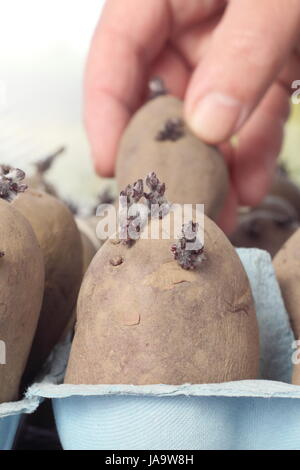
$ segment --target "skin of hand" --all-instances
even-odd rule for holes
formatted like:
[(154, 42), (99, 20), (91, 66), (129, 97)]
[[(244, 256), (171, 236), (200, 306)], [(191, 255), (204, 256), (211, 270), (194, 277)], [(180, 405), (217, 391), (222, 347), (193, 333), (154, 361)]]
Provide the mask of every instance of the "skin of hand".
[[(231, 189), (219, 222), (224, 231), (228, 233), (234, 228), (237, 205), (257, 205), (268, 190), (282, 143), (285, 123), (289, 115), (291, 88), (292, 81), (300, 78), (300, 0), (174, 0), (107, 0), (92, 40), (85, 73), (84, 117), (96, 172), (104, 176), (113, 176), (117, 150), (121, 136), (131, 116), (145, 100), (147, 84), (150, 77), (161, 76), (172, 94), (184, 99), (185, 118), (196, 134), (205, 141), (219, 146), (225, 156), (231, 175)], [(232, 145), (232, 136), (236, 137)]]

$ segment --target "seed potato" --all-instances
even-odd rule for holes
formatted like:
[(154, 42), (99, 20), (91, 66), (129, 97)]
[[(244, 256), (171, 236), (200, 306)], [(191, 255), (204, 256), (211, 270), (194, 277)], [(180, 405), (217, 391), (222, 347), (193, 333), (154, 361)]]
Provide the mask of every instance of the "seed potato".
[(6, 364), (0, 364), (0, 403), (18, 399), (20, 381), (23, 374), (32, 343), (39, 317), (44, 291), (44, 263), (42, 253), (34, 233), (28, 221), (10, 203), (0, 199), (0, 218), (1, 222), (0, 245), (2, 255), (0, 259), (0, 339), (6, 350)]
[(202, 142), (192, 133), (183, 121), (183, 109), (182, 102), (173, 96), (167, 95), (158, 97), (146, 103), (132, 118), (122, 138), (118, 155), (116, 167), (116, 177), (120, 189), (125, 187), (129, 182), (138, 180), (140, 176), (153, 171), (158, 174), (167, 187), (168, 197), (171, 202), (183, 204), (190, 203), (205, 204), (205, 213), (215, 220), (222, 207), (228, 190), (228, 171), (222, 156), (217, 149)]
[[(175, 239), (139, 239), (129, 247), (114, 240), (108, 240), (97, 253), (89, 267), (81, 286), (77, 308), (77, 325), (64, 383), (77, 384), (134, 384), (139, 385), (163, 383), (167, 384), (206, 383), (257, 378), (259, 350), (256, 316), (248, 279), (235, 250), (222, 232), (209, 218), (205, 217), (205, 236), (204, 247), (205, 259), (196, 270), (184, 270), (174, 259), (170, 249)], [(153, 222), (143, 229), (148, 230)]]
[(45, 266), (45, 289), (42, 307), (37, 329), (24, 378), (25, 383), (32, 381), (61, 335), (71, 316), (75, 305), (82, 277), (82, 244), (79, 232), (71, 213), (65, 205), (57, 199), (48, 194), (29, 189), (24, 194), (19, 194), (12, 204), (31, 224), (43, 253)]

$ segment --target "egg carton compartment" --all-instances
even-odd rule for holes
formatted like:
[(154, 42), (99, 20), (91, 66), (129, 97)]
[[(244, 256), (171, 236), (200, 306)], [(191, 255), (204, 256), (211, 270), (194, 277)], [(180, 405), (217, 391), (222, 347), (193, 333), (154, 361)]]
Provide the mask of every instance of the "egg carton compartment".
[(37, 396), (33, 396), (29, 398), (24, 398), (18, 401), (5, 403), (0, 404), (0, 450), (10, 450), (13, 446), (18, 429), (23, 416), (29, 413), (33, 413), (38, 407), (42, 398)]
[(293, 344), (294, 338), (273, 269), (270, 256), (266, 252), (256, 249), (237, 249), (238, 253), (249, 278), (255, 302), (259, 326), (261, 355), (260, 362), (260, 380), (237, 381), (219, 384), (185, 384), (177, 386), (160, 384), (143, 386), (125, 385), (70, 385), (61, 383), (70, 350), (69, 340), (55, 348), (50, 359), (48, 373), (41, 382), (33, 384), (28, 390), (26, 395), (29, 400), (45, 398), (52, 399), (58, 432), (64, 449), (166, 449), (170, 450), (191, 449), (285, 449), (300, 448), (300, 387), (288, 384), (291, 380)]
[[(25, 415), (28, 414), (34, 413), (42, 402), (44, 401), (44, 397), (41, 394), (27, 393), (24, 397), (18, 401), (9, 402), (0, 404), (0, 450), (10, 450), (13, 446), (18, 429)], [(52, 386), (60, 383), (63, 381), (64, 373), (66, 367), (71, 345), (71, 334), (68, 334), (63, 341), (58, 344), (50, 355), (37, 377), (38, 383), (46, 384), (51, 382)]]
[(300, 432), (299, 428), (300, 408), (300, 392), (298, 387), (270, 381), (247, 381), (219, 384), (192, 386), (186, 385), (176, 388), (165, 388), (158, 385), (150, 388), (110, 387), (101, 387), (90, 389), (86, 386), (73, 391), (69, 388), (65, 388), (66, 398), (52, 398), (57, 427), (63, 448), (73, 450), (149, 450), (153, 449), (182, 450), (186, 449), (195, 450), (290, 449), (300, 449)]

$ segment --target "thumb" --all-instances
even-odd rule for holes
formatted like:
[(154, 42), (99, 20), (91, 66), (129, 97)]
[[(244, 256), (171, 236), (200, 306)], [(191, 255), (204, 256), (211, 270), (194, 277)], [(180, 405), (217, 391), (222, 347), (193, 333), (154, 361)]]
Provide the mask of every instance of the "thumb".
[(209, 143), (216, 144), (229, 139), (244, 123), (277, 76), (294, 45), (299, 34), (300, 18), (300, 0), (230, 0), (223, 18), (213, 33), (207, 52), (194, 72), (186, 94), (185, 107), (186, 118), (195, 133)]

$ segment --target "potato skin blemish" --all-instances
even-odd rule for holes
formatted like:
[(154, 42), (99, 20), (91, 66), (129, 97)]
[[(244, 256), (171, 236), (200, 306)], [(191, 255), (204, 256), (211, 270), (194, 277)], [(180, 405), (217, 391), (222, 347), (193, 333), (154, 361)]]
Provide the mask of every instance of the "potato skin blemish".
[(124, 261), (122, 257), (120, 256), (116, 256), (110, 259), (110, 264), (115, 267), (121, 265), (123, 262)]

